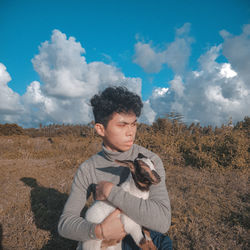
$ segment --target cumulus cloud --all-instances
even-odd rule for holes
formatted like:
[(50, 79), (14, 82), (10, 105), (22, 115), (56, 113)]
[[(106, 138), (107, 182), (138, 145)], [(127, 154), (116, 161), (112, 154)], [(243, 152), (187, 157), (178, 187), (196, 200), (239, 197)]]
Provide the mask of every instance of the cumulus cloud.
[(66, 35), (62, 33), (58, 30), (54, 30), (50, 41), (45, 41), (39, 48), (40, 53), (32, 60), (35, 69), (40, 76), (43, 83), (42, 89), (45, 94), (57, 98), (82, 98), (87, 99), (97, 93), (99, 89), (108, 85), (118, 85), (122, 82), (124, 84), (131, 84), (131, 81), (138, 86), (140, 92), (140, 79), (132, 78), (126, 78), (116, 67), (100, 62), (93, 62), (88, 64), (83, 54), (85, 54), (85, 50), (80, 43), (76, 41), (74, 37), (70, 37), (67, 39)]
[[(41, 79), (41, 83), (36, 81), (32, 82), (27, 88), (26, 93), (21, 97), (8, 88), (6, 83), (10, 81), (10, 77), (3, 65), (0, 66), (1, 73), (0, 78), (1, 97), (0, 110), (7, 110), (8, 115), (13, 108), (13, 112), (17, 112), (17, 107), (23, 107), (22, 115), (18, 117), (13, 117), (13, 121), (25, 126), (38, 126), (39, 123), (88, 123), (93, 119), (91, 109), (89, 102), (91, 97), (108, 86), (124, 86), (140, 95), (141, 95), (141, 78), (126, 77), (117, 67), (100, 62), (93, 62), (87, 63), (84, 55), (86, 51), (74, 37), (68, 37), (58, 30), (54, 30), (50, 41), (43, 42), (39, 48), (39, 54), (35, 56), (32, 60), (34, 68), (38, 73)], [(6, 117), (1, 121), (7, 121)], [(18, 105), (20, 101), (22, 105)]]
[(143, 108), (142, 113), (140, 117), (139, 122), (148, 124), (152, 124), (154, 122), (156, 115), (156, 113), (152, 108), (150, 104), (149, 100), (148, 100), (143, 103)]
[(150, 44), (146, 44), (141, 42), (137, 42), (139, 43), (135, 44), (135, 50), (134, 63), (138, 64), (139, 65), (148, 73), (158, 73), (161, 69), (166, 60), (165, 59), (164, 52), (156, 52), (155, 49), (152, 48)]
[[(250, 80), (250, 25), (245, 25), (241, 34), (236, 36), (224, 30), (219, 33), (224, 39), (223, 43), (208, 49), (198, 60), (198, 69), (187, 71), (187, 66), (193, 40), (189, 35), (190, 29), (190, 24), (186, 23), (181, 28), (176, 30), (175, 40), (162, 50), (153, 47), (152, 43), (147, 43), (140, 41), (135, 44), (134, 62), (141, 66), (147, 72), (152, 73), (159, 72), (165, 64), (174, 71), (174, 77), (164, 88), (155, 88), (149, 100), (144, 102), (144, 107), (140, 121), (151, 124), (157, 117), (164, 116), (168, 113), (174, 111), (182, 114), (186, 123), (199, 122), (203, 125), (220, 125), (228, 121), (232, 117), (234, 121), (242, 120), (245, 116), (250, 115)], [(142, 82), (140, 78), (127, 77), (115, 66), (100, 61), (86, 62), (85, 50), (75, 38), (68, 37), (58, 30), (54, 30), (50, 40), (41, 44), (38, 54), (32, 60), (34, 68), (39, 74), (41, 81), (32, 81), (23, 96), (16, 93), (8, 86), (11, 78), (5, 66), (0, 63), (0, 122), (15, 122), (26, 127), (52, 123), (88, 123), (93, 119), (89, 101), (92, 96), (110, 85), (123, 86), (141, 95)], [(221, 63), (217, 60), (222, 54), (229, 61)]]
[(228, 59), (232, 67), (240, 76), (244, 81), (246, 85), (250, 88), (250, 24), (243, 26), (243, 33), (238, 36), (233, 36), (229, 33), (225, 37), (225, 31), (220, 33), (225, 40), (223, 46), (223, 52), (224, 56)]
[[(166, 92), (166, 88), (160, 88), (156, 89), (149, 100), (151, 106), (153, 110), (157, 111), (156, 117), (163, 116), (170, 111), (174, 111), (180, 113), (184, 116), (184, 120), (189, 123), (194, 122), (199, 122), (203, 125), (219, 125), (227, 123), (232, 116), (234, 122), (241, 120), (246, 116), (250, 114), (249, 108), (250, 104), (250, 86), (249, 82), (250, 62), (250, 40), (249, 33), (250, 25), (245, 26), (241, 35), (237, 36), (233, 36), (225, 31), (221, 32), (225, 39), (224, 43), (220, 45), (211, 47), (205, 54), (201, 55), (198, 61), (200, 65), (198, 69), (190, 72), (186, 72), (185, 76), (175, 75), (174, 79), (170, 82), (170, 87)], [(218, 63), (217, 58), (223, 53), (229, 61), (226, 63)]]
[(1, 123), (6, 122), (10, 122), (8, 123), (14, 122), (17, 118), (18, 114), (23, 111), (23, 107), (20, 102), (20, 96), (16, 93), (10, 88), (9, 88), (8, 84), (11, 80), (11, 78), (5, 67), (1, 62), (0, 65), (0, 121)]
[(185, 23), (182, 27), (176, 30), (176, 36), (174, 41), (166, 46), (166, 48), (162, 50), (156, 49), (158, 48), (153, 47), (152, 43), (137, 42), (135, 45), (135, 53), (133, 61), (144, 69), (148, 73), (157, 73), (161, 70), (163, 65), (165, 64), (173, 70), (177, 74), (182, 74), (186, 68), (191, 51), (191, 44), (194, 40), (189, 35), (190, 27), (190, 23)]

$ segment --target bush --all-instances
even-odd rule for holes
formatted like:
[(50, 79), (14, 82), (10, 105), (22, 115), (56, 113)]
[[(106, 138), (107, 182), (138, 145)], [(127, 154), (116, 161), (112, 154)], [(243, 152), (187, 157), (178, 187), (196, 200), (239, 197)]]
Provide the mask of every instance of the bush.
[(11, 124), (5, 123), (7, 124), (0, 124), (0, 135), (6, 135), (4, 136), (15, 135), (23, 135), (25, 133), (24, 129), (16, 124)]

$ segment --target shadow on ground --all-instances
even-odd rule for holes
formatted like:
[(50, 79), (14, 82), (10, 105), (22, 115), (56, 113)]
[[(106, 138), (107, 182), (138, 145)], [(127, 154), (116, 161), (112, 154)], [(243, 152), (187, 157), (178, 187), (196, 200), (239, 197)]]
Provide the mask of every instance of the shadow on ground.
[(52, 188), (48, 188), (38, 185), (36, 179), (28, 177), (24, 177), (24, 178), (19, 179), (24, 183), (31, 188), (30, 198), (32, 211), (34, 215), (35, 225), (36, 223), (37, 228), (45, 230), (50, 232), (51, 238), (46, 245), (44, 245), (40, 250), (60, 249), (61, 250), (76, 249), (77, 243), (78, 242), (65, 239), (59, 236), (57, 229), (57, 225), (65, 203), (69, 195), (60, 192)]
[(0, 223), (0, 250), (2, 250), (3, 249), (2, 244), (2, 237), (3, 233), (2, 226)]

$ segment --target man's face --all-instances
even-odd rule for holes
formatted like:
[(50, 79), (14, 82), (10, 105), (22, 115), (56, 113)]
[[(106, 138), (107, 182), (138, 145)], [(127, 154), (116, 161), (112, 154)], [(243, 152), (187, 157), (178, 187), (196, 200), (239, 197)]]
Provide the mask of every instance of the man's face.
[(110, 120), (107, 125), (105, 129), (103, 126), (103, 134), (101, 135), (103, 139), (103, 142), (106, 148), (112, 151), (125, 151), (129, 150), (132, 146), (134, 142), (137, 128), (137, 120), (136, 115), (132, 112), (130, 113), (114, 113), (111, 120)]

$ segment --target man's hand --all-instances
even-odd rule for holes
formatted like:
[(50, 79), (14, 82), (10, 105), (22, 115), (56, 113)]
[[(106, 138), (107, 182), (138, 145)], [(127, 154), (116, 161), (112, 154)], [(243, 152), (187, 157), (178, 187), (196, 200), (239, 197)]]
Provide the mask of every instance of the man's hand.
[(124, 227), (120, 219), (120, 215), (121, 211), (118, 209), (117, 209), (109, 215), (101, 224), (102, 225), (98, 224), (96, 227), (96, 234), (97, 238), (102, 239), (104, 238), (105, 242), (106, 241), (120, 242), (126, 235), (126, 232), (124, 231)]
[(95, 196), (96, 200), (106, 200), (109, 195), (114, 184), (110, 182), (102, 181), (103, 182), (99, 182), (96, 186), (96, 191)]
[(117, 240), (117, 242), (121, 241), (125, 236), (126, 234), (124, 230), (124, 227), (120, 219), (121, 210), (117, 209), (113, 212), (101, 223), (102, 225), (104, 239), (109, 240)]

